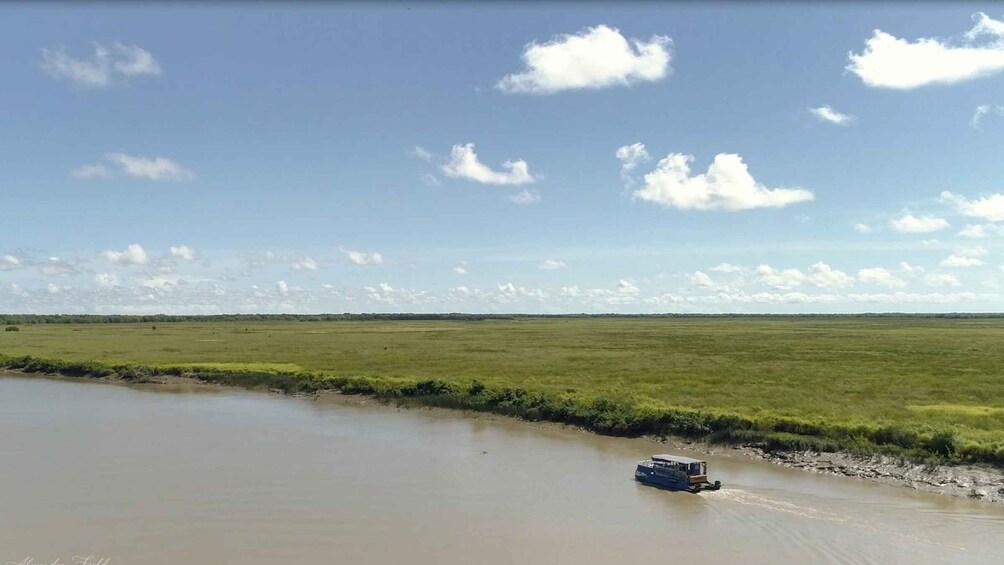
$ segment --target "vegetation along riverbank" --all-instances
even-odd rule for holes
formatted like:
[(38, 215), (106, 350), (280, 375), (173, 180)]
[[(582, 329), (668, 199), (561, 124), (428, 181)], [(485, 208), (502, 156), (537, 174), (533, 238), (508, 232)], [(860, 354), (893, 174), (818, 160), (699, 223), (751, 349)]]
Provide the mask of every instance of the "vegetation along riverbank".
[(786, 317), (437, 317), (433, 319), (249, 319), (183, 320), (90, 319), (58, 324), (44, 318), (3, 317), (21, 331), (0, 333), (0, 366), (19, 371), (143, 380), (159, 375), (189, 376), (216, 383), (297, 393), (331, 390), (417, 404), (491, 412), (527, 419), (568, 423), (604, 434), (675, 436), (716, 444), (754, 446), (768, 453), (841, 452), (863, 456), (881, 455), (931, 463), (980, 463), (1004, 467), (1004, 319), (992, 317), (958, 318), (894, 316)]

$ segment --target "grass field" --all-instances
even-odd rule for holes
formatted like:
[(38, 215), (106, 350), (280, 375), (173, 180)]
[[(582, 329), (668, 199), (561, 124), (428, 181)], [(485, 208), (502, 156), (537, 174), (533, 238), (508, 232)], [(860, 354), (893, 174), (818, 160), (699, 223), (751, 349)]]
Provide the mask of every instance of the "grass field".
[(966, 319), (869, 317), (744, 318), (563, 318), (469, 321), (201, 322), (102, 324), (21, 325), (18, 332), (0, 332), (0, 353), (9, 359), (24, 356), (71, 362), (94, 362), (103, 366), (143, 366), (153, 370), (257, 376), (255, 383), (274, 375), (310, 383), (310, 388), (330, 387), (417, 399), (428, 403), (497, 411), (525, 417), (569, 421), (612, 433), (672, 433), (732, 441), (772, 441), (781, 447), (834, 447), (945, 456), (1004, 463), (1004, 319)]

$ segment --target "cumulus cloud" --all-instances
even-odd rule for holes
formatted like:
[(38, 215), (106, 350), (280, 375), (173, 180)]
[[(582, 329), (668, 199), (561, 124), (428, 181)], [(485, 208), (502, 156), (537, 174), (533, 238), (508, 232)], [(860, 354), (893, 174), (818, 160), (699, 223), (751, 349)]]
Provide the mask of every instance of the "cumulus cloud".
[(616, 158), (622, 162), (622, 171), (629, 172), (635, 169), (637, 165), (643, 162), (649, 161), (651, 158), (644, 144), (639, 142), (629, 145), (625, 145), (618, 148), (615, 153)]
[(566, 263), (560, 260), (551, 259), (547, 259), (539, 265), (539, 269), (548, 270), (555, 270), (562, 269), (567, 267)]
[(468, 274), (468, 267), (467, 262), (461, 261), (457, 266), (453, 267), (452, 271), (457, 274), (464, 275)]
[(894, 230), (903, 233), (928, 233), (942, 230), (947, 228), (951, 225), (945, 219), (928, 215), (918, 217), (911, 214), (907, 214), (891, 221), (891, 225)]
[(631, 282), (627, 280), (621, 279), (618, 283), (615, 292), (622, 295), (636, 295), (640, 293), (640, 289), (635, 285)]
[(870, 225), (862, 223), (857, 223), (854, 227), (854, 231), (860, 234), (866, 234), (870, 233), (874, 230)]
[(115, 287), (119, 285), (119, 280), (117, 276), (111, 273), (102, 273), (95, 275), (95, 282), (99, 288), (107, 289)]
[(341, 245), (339, 249), (353, 264), (360, 265), (379, 265), (383, 263), (383, 259), (381, 253), (371, 252), (366, 252), (349, 249)]
[(901, 288), (906, 286), (907, 282), (902, 279), (897, 277), (885, 268), (878, 267), (874, 268), (866, 268), (858, 271), (858, 280), (863, 283), (868, 284), (874, 284), (890, 288)]
[(808, 111), (816, 118), (821, 121), (842, 126), (849, 125), (854, 122), (854, 117), (835, 110), (827, 104), (816, 108), (809, 108)]
[(156, 181), (186, 181), (195, 178), (195, 174), (172, 160), (164, 157), (156, 157), (152, 158), (132, 156), (124, 153), (109, 153), (104, 156), (114, 170), (100, 163), (96, 164), (86, 164), (70, 172), (71, 176), (84, 179), (109, 178), (122, 175)]
[(530, 189), (525, 189), (517, 193), (506, 196), (508, 200), (516, 204), (525, 205), (534, 204), (540, 202), (541, 197), (537, 190)]
[(102, 252), (101, 256), (107, 260), (116, 263), (124, 265), (144, 265), (149, 263), (149, 257), (141, 245), (137, 244), (129, 244), (124, 251), (107, 250)]
[(967, 248), (959, 249), (941, 262), (941, 266), (950, 267), (970, 267), (983, 265), (984, 261), (979, 258), (988, 254), (987, 249), (980, 247)]
[(109, 47), (94, 42), (94, 52), (90, 57), (78, 58), (69, 55), (63, 47), (46, 48), (42, 50), (42, 69), (54, 78), (68, 80), (79, 86), (94, 88), (107, 87), (131, 77), (150, 76), (158, 76), (162, 74), (161, 66), (149, 52), (137, 46), (116, 43)]
[(912, 42), (876, 29), (866, 42), (865, 49), (861, 54), (849, 53), (849, 61), (846, 69), (859, 77), (867, 86), (874, 87), (906, 90), (932, 84), (952, 84), (994, 74), (1004, 70), (1004, 23), (979, 12), (974, 16), (975, 26), (958, 41), (929, 38), (921, 38)]
[(23, 263), (19, 257), (9, 254), (0, 256), (0, 271), (17, 270), (23, 268)]
[(972, 200), (960, 195), (947, 191), (943, 191), (940, 196), (942, 201), (955, 205), (959, 212), (965, 216), (974, 217), (996, 222), (1004, 221), (1004, 194), (998, 193), (980, 197), (976, 199)]
[(768, 265), (762, 264), (756, 268), (754, 272), (763, 283), (774, 288), (783, 289), (788, 289), (801, 285), (806, 279), (806, 275), (797, 269), (786, 269), (780, 270), (772, 268)]
[(599, 24), (573, 35), (562, 34), (543, 44), (532, 42), (525, 46), (522, 54), (525, 70), (521, 73), (506, 75), (495, 86), (505, 93), (523, 93), (548, 94), (571, 89), (598, 89), (617, 85), (626, 86), (639, 82), (659, 80), (669, 74), (672, 55), (672, 40), (667, 36), (654, 35), (647, 41), (625, 38), (618, 29)]
[(529, 172), (528, 165), (525, 160), (507, 161), (502, 165), (505, 172), (495, 171), (479, 161), (473, 143), (454, 145), (451, 150), (449, 161), (441, 166), (442, 172), (452, 178), (461, 178), (487, 184), (504, 185), (519, 185), (535, 182), (536, 178)]
[(930, 273), (925, 278), (925, 283), (930, 286), (960, 286), (960, 283), (957, 277), (951, 274), (939, 273)]
[(967, 224), (963, 229), (959, 231), (958, 235), (964, 237), (978, 239), (994, 236), (1004, 235), (1004, 227), (996, 224), (987, 224), (983, 225), (979, 224)]
[(172, 257), (186, 261), (193, 261), (197, 256), (196, 250), (186, 245), (180, 245), (178, 246), (172, 246), (168, 249)]
[(740, 272), (744, 270), (741, 266), (734, 265), (726, 262), (722, 262), (709, 270), (718, 272), (727, 273), (731, 273)]
[(310, 257), (305, 257), (292, 263), (291, 268), (296, 271), (317, 271), (319, 267), (318, 263), (314, 259)]
[(632, 193), (633, 197), (659, 204), (667, 208), (738, 211), (766, 207), (780, 207), (813, 200), (812, 192), (798, 188), (768, 188), (754, 179), (740, 156), (736, 154), (718, 154), (705, 174), (690, 175), (690, 165), (694, 158), (690, 155), (672, 153), (660, 161), (655, 170), (645, 175), (643, 186)]
[(957, 254), (953, 254), (941, 261), (940, 265), (946, 267), (967, 267), (980, 266), (984, 264), (984, 261), (976, 257)]
[(854, 278), (841, 271), (837, 270), (822, 262), (818, 262), (810, 266), (807, 278), (810, 283), (818, 287), (825, 288), (844, 288), (854, 285)]
[(697, 271), (689, 276), (689, 279), (692, 284), (700, 288), (717, 291), (723, 291), (728, 289), (728, 285), (716, 281), (702, 271)]
[(278, 280), (276, 286), (277, 292), (281, 295), (287, 295), (290, 289), (288, 285), (285, 280)]

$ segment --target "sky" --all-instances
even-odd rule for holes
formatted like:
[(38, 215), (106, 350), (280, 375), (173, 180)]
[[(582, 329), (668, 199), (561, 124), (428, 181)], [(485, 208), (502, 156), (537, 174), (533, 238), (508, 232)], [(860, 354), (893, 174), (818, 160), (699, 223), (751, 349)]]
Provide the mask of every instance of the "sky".
[(366, 312), (617, 313), (999, 312), (1004, 303), (1004, 3), (722, 4), (433, 3), (1, 4), (0, 29), (0, 312), (172, 314)]

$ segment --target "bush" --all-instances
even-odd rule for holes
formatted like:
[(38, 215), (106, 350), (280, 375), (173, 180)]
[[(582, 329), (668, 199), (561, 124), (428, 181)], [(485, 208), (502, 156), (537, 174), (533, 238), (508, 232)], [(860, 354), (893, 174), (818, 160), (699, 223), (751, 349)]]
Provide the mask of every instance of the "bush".
[(20, 331), (18, 326), (8, 326), (4, 328), (6, 332), (15, 332)]
[(931, 452), (942, 456), (951, 457), (956, 453), (958, 445), (958, 437), (955, 431), (951, 429), (946, 428), (935, 431), (932, 435), (925, 443), (925, 448)]

